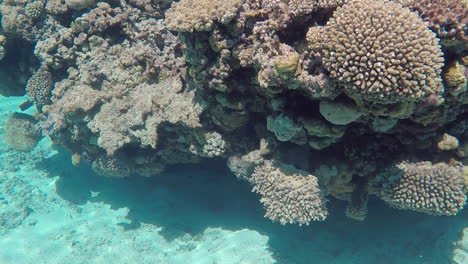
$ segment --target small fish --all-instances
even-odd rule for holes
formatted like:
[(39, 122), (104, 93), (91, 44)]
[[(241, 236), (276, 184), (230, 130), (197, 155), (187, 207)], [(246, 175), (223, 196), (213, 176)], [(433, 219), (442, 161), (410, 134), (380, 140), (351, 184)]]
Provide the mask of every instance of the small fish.
[(27, 101), (26, 101), (20, 105), (19, 106), (20, 110), (23, 111), (27, 110), (28, 109), (32, 106), (34, 102), (30, 100), (29, 100)]

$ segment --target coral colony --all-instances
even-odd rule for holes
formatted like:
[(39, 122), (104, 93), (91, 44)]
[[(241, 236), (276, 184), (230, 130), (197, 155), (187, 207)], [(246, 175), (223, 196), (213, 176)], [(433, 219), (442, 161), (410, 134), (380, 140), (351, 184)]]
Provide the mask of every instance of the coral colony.
[(378, 197), (391, 207), (434, 215), (455, 215), (462, 210), (467, 200), (468, 178), (468, 97), (467, 93), (468, 37), (467, 33), (468, 11), (466, 2), (455, 0), (287, 0), (139, 0), (96, 2), (92, 0), (5, 0), (0, 3), (1, 21), (0, 58), (15, 65), (16, 86), (0, 87), (0, 93), (7, 96), (27, 94), (30, 100), (22, 105), (22, 110), (34, 105), (39, 113), (33, 117), (22, 113), (13, 113), (6, 124), (6, 143), (20, 151), (30, 151), (43, 134), (71, 151), (74, 165), (86, 160), (97, 174), (107, 177), (156, 177), (169, 166), (199, 162), (204, 159), (223, 160), (239, 181), (247, 181), (258, 195), (269, 219), (284, 224), (308, 225), (312, 221), (324, 221), (329, 213), (326, 205), (331, 197), (349, 202), (344, 214), (355, 220), (363, 221), (368, 213), (368, 196)]

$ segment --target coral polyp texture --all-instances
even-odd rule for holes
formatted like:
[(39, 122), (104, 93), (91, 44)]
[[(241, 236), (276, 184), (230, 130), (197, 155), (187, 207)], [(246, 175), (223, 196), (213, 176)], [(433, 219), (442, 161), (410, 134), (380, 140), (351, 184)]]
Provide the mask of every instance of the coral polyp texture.
[(35, 74), (31, 76), (27, 83), (26, 88), (27, 95), (35, 102), (40, 106), (46, 105), (51, 103), (51, 94), (53, 87), (53, 83), (52, 76), (49, 71), (43, 70), (38, 70)]
[(25, 114), (19, 113), (12, 113), (8, 119), (5, 125), (5, 141), (9, 146), (18, 151), (23, 152), (28, 152), (33, 149), (42, 137), (41, 132), (36, 120), (31, 116)]
[(459, 169), (450, 166), (444, 163), (433, 164), (430, 162), (422, 162), (414, 163), (402, 162), (396, 166), (402, 171), (400, 177), (386, 187), (387, 188), (384, 200), (393, 206), (402, 209), (412, 210), (433, 215), (456, 215), (464, 206), (467, 198), (463, 190), (464, 188), (462, 175)]
[(260, 166), (256, 167), (252, 177), (254, 184), (253, 191), (258, 193), (262, 196), (260, 200), (266, 209), (266, 216), (272, 220), (280, 222), (282, 225), (296, 223), (300, 225), (307, 225), (312, 221), (324, 221), (328, 214), (324, 198), (320, 190), (316, 176), (302, 174), (293, 170), (288, 172), (288, 168), (277, 168), (272, 161), (266, 161)]
[(415, 0), (410, 2), (407, 6), (418, 13), (423, 19), (429, 23), (431, 29), (449, 45), (458, 43), (453, 43), (454, 40), (458, 42), (464, 42), (468, 41), (468, 5), (466, 1), (462, 0)]
[(289, 0), (288, 2), (288, 6), (292, 13), (296, 15), (303, 15), (314, 12), (315, 11), (319, 9), (326, 8), (334, 8), (344, 3), (346, 1), (344, 0)]
[[(36, 104), (38, 112), (23, 126), (8, 124), (5, 128), (7, 139), (13, 146), (19, 136), (34, 136), (24, 151), (31, 150), (37, 139), (36, 129), (73, 153), (73, 165), (90, 166), (98, 175), (117, 178), (157, 177), (170, 166), (197, 163), (209, 159), (225, 162), (235, 178), (251, 185), (266, 210), (266, 217), (281, 224), (307, 224), (327, 218), (327, 204), (337, 199), (348, 203), (343, 213), (353, 220), (362, 221), (374, 213), (368, 205), (373, 195), (395, 208), (435, 215), (455, 215), (463, 209), (466, 197), (468, 152), (468, 114), (467, 77), (468, 55), (466, 35), (466, 7), (455, 0), (438, 1), (408, 0), (201, 0), (159, 1), (139, 0), (104, 2), (74, 0), (58, 1), (1, 1), (0, 68), (17, 75), (0, 75), (15, 85), (0, 86), (0, 93), (6, 95), (27, 95)], [(21, 127), (21, 133), (14, 133), (14, 126)]]
[(207, 31), (211, 30), (216, 22), (226, 24), (233, 19), (244, 0), (184, 0), (179, 2), (173, 3), (172, 7), (166, 14), (166, 18), (170, 29), (183, 32), (202, 31)]
[(442, 92), (442, 84), (440, 76), (443, 64), (443, 56), (437, 37), (427, 27), (416, 14), (396, 3), (380, 0), (365, 0), (361, 1), (352, 1), (348, 4), (338, 8), (328, 22), (323, 35), (323, 43), (320, 47), (323, 54), (323, 64), (333, 77), (350, 85), (349, 91), (360, 98), (374, 102), (389, 103), (400, 101), (413, 101)]
[(124, 158), (111, 156), (102, 156), (93, 161), (92, 166), (93, 171), (97, 174), (103, 176), (107, 177), (111, 177), (122, 178), (130, 176), (132, 172), (132, 168), (129, 165)]

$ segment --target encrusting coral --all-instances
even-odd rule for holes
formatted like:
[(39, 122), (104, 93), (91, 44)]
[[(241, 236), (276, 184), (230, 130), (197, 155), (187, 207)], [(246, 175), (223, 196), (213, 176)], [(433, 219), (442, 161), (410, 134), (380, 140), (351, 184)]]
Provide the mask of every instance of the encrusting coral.
[(89, 0), (8, 0), (0, 3), (2, 19), (0, 44), (7, 52), (0, 65), (22, 73), (16, 80), (20, 84), (13, 94), (6, 85), (0, 88), (3, 95), (28, 95), (38, 106), (38, 115), (27, 118), (34, 137), (37, 118), (42, 133), (72, 152), (74, 164), (90, 164), (98, 175), (121, 178), (138, 175), (148, 177), (160, 174), (170, 165), (197, 163), (204, 159), (225, 160), (235, 177), (246, 182), (260, 195), (267, 217), (282, 224), (293, 223), (304, 225), (325, 219), (328, 214), (325, 201), (331, 197), (349, 202), (344, 213), (352, 219), (362, 221), (373, 212), (366, 207), (370, 196), (376, 196), (394, 207), (436, 215), (454, 215), (464, 208), (468, 155), (468, 96), (466, 87), (467, 71), (466, 8), (453, 0), (437, 0), (441, 5), (430, 5), (424, 0), (199, 0), (161, 1), (139, 0), (100, 2)]
[(40, 107), (51, 103), (51, 97), (52, 93), (53, 85), (52, 75), (46, 70), (41, 69), (31, 76), (27, 83), (26, 88), (27, 95)]

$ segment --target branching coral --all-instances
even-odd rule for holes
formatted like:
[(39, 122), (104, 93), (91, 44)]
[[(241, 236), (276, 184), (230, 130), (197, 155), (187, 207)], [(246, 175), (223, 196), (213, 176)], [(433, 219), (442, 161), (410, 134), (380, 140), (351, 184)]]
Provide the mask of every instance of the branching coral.
[(434, 33), (429, 30), (424, 22), (417, 15), (404, 8), (399, 4), (382, 0), (365, 0), (361, 1), (352, 1), (337, 9), (327, 24), (320, 47), (323, 54), (323, 62), (332, 77), (349, 84), (349, 92), (359, 97), (373, 102), (390, 103), (401, 101), (414, 101), (442, 91), (440, 75), (443, 64), (442, 52)]
[(268, 143), (266, 139), (261, 139), (259, 149), (254, 150), (244, 155), (240, 156), (237, 155), (229, 157), (227, 161), (227, 165), (230, 170), (238, 179), (250, 181), (248, 182), (253, 183), (253, 182), (251, 177), (254, 171), (255, 167), (259, 166), (264, 163), (265, 160), (263, 156), (271, 153), (271, 148)]
[(211, 30), (215, 22), (225, 24), (231, 21), (237, 13), (238, 9), (244, 0), (230, 0), (226, 1), (220, 0), (181, 0), (183, 1), (173, 3), (172, 7), (166, 14), (166, 20), (170, 29), (183, 32), (202, 31), (207, 31)]
[(323, 221), (328, 215), (324, 199), (319, 188), (317, 178), (312, 175), (305, 175), (293, 170), (286, 173), (283, 168), (279, 168), (274, 165), (272, 161), (265, 161), (263, 165), (256, 167), (252, 177), (254, 184), (253, 191), (258, 193), (262, 196), (261, 201), (267, 211), (265, 216), (284, 225), (296, 223), (300, 225), (307, 225), (312, 221)]
[(316, 11), (317, 9), (324, 8), (334, 8), (346, 2), (346, 0), (289, 0), (288, 5), (289, 8), (294, 15), (303, 15)]
[(109, 177), (122, 178), (127, 177), (131, 175), (133, 170), (129, 162), (124, 159), (126, 158), (115, 156), (106, 156), (104, 155), (100, 157), (93, 161), (92, 166), (93, 171), (97, 174), (101, 176)]
[[(468, 42), (468, 7), (466, 1), (462, 0), (415, 0), (410, 2), (407, 6), (419, 13), (423, 20), (429, 22), (430, 29), (434, 30), (440, 38), (449, 39), (455, 39), (462, 42)], [(451, 43), (447, 42), (442, 41), (442, 43)]]
[(1, 21), (3, 31), (10, 35), (20, 36), (29, 41), (34, 42), (38, 40), (47, 38), (53, 32), (58, 30), (62, 27), (58, 21), (58, 18), (47, 14), (45, 14), (47, 1), (43, 0), (26, 0), (22, 1), (2, 1), (0, 4), (0, 13), (2, 14)]
[(391, 177), (386, 177), (389, 181), (384, 188), (383, 193), (383, 199), (392, 206), (401, 209), (412, 210), (432, 215), (456, 215), (464, 206), (467, 198), (463, 190), (464, 186), (460, 170), (444, 163), (433, 164), (429, 162), (422, 162), (414, 163), (402, 162), (396, 166), (402, 171), (397, 171), (398, 175)]
[(352, 219), (357, 221), (361, 221), (365, 220), (368, 211), (367, 207), (368, 199), (368, 195), (367, 184), (365, 181), (362, 183), (358, 184), (357, 188), (352, 192), (350, 200), (345, 210), (345, 212), (346, 216)]
[(123, 11), (121, 8), (112, 8), (108, 3), (100, 2), (95, 9), (78, 17), (74, 20), (69, 28), (60, 28), (56, 30), (47, 38), (38, 42), (35, 48), (35, 54), (50, 67), (57, 68), (62, 68), (68, 64), (73, 65), (77, 56), (88, 51), (91, 45), (98, 46), (106, 44), (101, 35), (105, 36), (108, 31), (117, 27), (126, 27), (129, 19), (130, 10)]
[(39, 18), (43, 11), (45, 6), (45, 0), (35, 0), (35, 1), (27, 3), (25, 6), (24, 11), (25, 15), (34, 20), (35, 19)]

